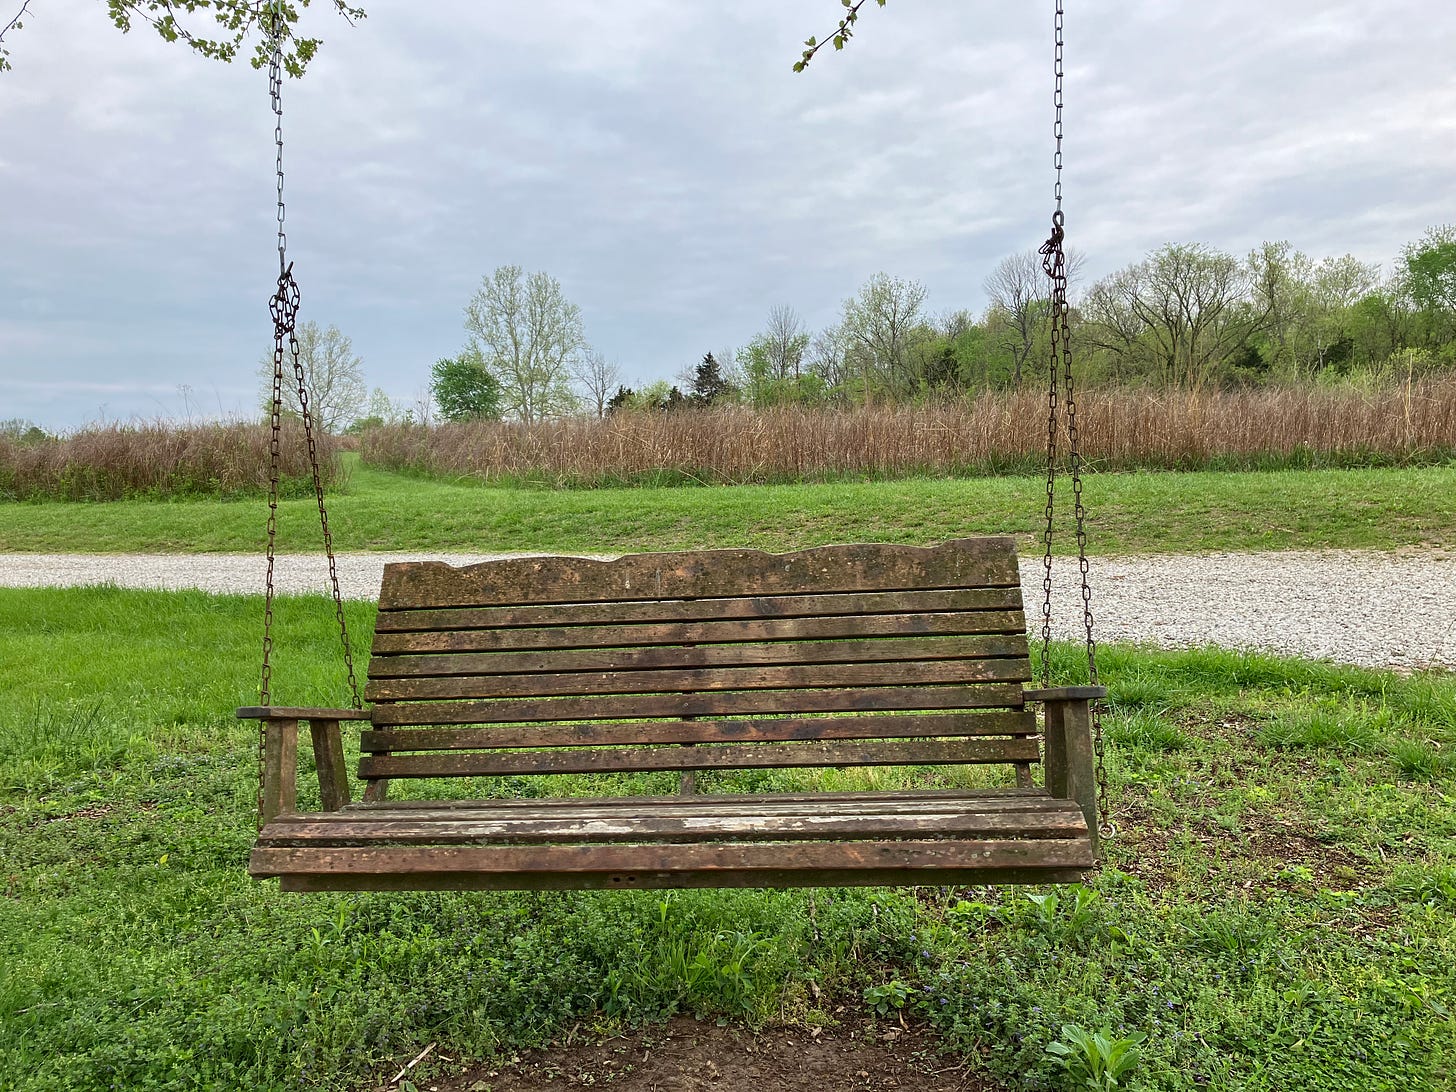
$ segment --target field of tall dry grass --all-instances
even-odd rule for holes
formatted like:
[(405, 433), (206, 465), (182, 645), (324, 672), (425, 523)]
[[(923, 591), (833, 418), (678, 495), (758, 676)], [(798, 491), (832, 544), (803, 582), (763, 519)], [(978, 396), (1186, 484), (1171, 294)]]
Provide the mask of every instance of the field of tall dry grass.
[[(0, 499), (113, 500), (134, 497), (160, 498), (262, 494), (268, 486), (269, 427), (259, 423), (230, 423), (183, 425), (162, 422), (138, 425), (106, 425), (85, 429), (64, 437), (31, 440), (0, 434)], [(282, 489), (286, 496), (311, 490), (311, 478), (301, 429), (286, 427), (283, 434)], [(327, 487), (338, 484), (340, 473), (334, 441), (324, 436), (318, 444)]]
[[(508, 422), (374, 428), (350, 440), (365, 463), (382, 469), (510, 482), (585, 486), (637, 483), (756, 483), (1031, 472), (1045, 459), (1047, 411), (1043, 395), (1022, 390), (930, 405), (889, 405), (840, 409), (788, 407), (757, 411), (739, 407), (617, 414), (604, 420), (564, 419), (530, 427)], [(1079, 430), (1087, 460), (1094, 469), (1253, 469), (1424, 464), (1456, 458), (1456, 375), (1374, 390), (1311, 387), (1238, 391), (1148, 391), (1108, 388), (1086, 390), (1079, 397)], [(0, 434), (0, 500), (106, 500), (141, 497), (261, 495), (267, 485), (268, 428), (260, 423), (157, 424), (96, 426), (61, 438), (29, 439)], [(283, 493), (296, 496), (309, 490), (307, 455), (298, 429), (284, 429)], [(343, 473), (337, 439), (319, 441), (326, 486), (336, 488)]]
[[(564, 419), (529, 428), (509, 422), (383, 427), (366, 431), (357, 444), (364, 462), (386, 469), (562, 485), (662, 482), (746, 483), (981, 474), (1034, 469), (1045, 458), (1047, 419), (1045, 396), (1019, 390), (937, 405), (890, 405), (838, 410), (785, 407), (761, 411), (737, 407), (696, 411), (623, 413), (602, 420)], [(1079, 433), (1088, 463), (1097, 469), (1256, 469), (1414, 464), (1443, 460), (1456, 455), (1456, 375), (1373, 391), (1311, 387), (1238, 391), (1148, 391), (1108, 388), (1083, 391), (1078, 400)]]

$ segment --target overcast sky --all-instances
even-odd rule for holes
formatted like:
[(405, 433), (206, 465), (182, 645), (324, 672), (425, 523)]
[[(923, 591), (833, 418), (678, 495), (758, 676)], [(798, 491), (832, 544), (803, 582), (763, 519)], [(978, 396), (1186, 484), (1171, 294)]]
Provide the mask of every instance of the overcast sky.
[[(308, 75), (285, 88), (289, 244), (307, 318), (341, 327), (363, 359), (367, 382), (406, 402), (422, 395), (430, 363), (463, 347), (462, 310), (483, 275), (506, 262), (550, 272), (582, 310), (588, 339), (637, 383), (674, 375), (710, 351), (745, 344), (776, 304), (789, 303), (816, 329), (834, 320), (844, 300), (877, 270), (925, 282), (932, 311), (984, 307), (982, 280), (998, 258), (1043, 240), (1050, 211), (1050, 0), (898, 0), (867, 8), (850, 47), (793, 74), (801, 39), (833, 28), (838, 0), (534, 0), (519, 2), (364, 0), (370, 17), (352, 29), (317, 0), (304, 25), (326, 41)], [(206, 61), (142, 28), (124, 37), (109, 25), (102, 0), (33, 0), (25, 28), (9, 39), (15, 71), (0, 75), (0, 412), (64, 430), (97, 420), (250, 414), (259, 401), (258, 362), (272, 335), (265, 305), (275, 279), (273, 153), (266, 73)], [(1263, 239), (1286, 239), (1315, 257), (1347, 253), (1386, 264), (1430, 225), (1456, 220), (1456, 4), (1433, 0), (1230, 0), (1218, 3), (1068, 0), (1067, 229), (1094, 279), (1169, 241), (1201, 242), (1241, 254)]]

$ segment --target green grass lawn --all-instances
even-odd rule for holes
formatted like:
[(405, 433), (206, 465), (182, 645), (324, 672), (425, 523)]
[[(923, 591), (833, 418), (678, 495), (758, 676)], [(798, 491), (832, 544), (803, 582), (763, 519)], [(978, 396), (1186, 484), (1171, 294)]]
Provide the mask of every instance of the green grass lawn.
[[(968, 535), (1013, 532), (1030, 550), (1044, 504), (1045, 480), (1035, 477), (830, 483), (806, 485), (563, 490), (500, 488), (411, 477), (355, 466), (347, 489), (330, 500), (331, 523), (339, 550), (634, 552), (638, 550), (741, 546), (782, 549), (846, 541), (891, 541), (920, 544)], [(1103, 554), (1343, 547), (1386, 548), (1456, 540), (1456, 467), (1400, 469), (1181, 473), (1120, 473), (1094, 476), (1087, 485), (1092, 551)], [(0, 504), (0, 552), (262, 552), (265, 506), (255, 500), (214, 501)], [(313, 500), (288, 500), (281, 505), (281, 548), (297, 552), (320, 548)]]
[[(750, 1023), (826, 1024), (848, 1016), (927, 1021), (954, 1056), (1020, 1090), (1067, 1087), (1045, 1050), (1066, 1024), (1146, 1037), (1129, 1089), (1434, 1090), (1451, 1088), (1456, 1058), (1456, 676), (1388, 673), (1228, 652), (1104, 649), (1102, 667), (1112, 691), (1108, 759), (1117, 836), (1106, 868), (1085, 888), (478, 894), (283, 895), (243, 872), (253, 828), (255, 732), (230, 712), (255, 697), (259, 599), (104, 589), (0, 591), (0, 1084), (16, 1090), (365, 1089), (433, 1041), (437, 1053), (415, 1073), (421, 1088), (465, 1061), (580, 1025), (583, 1033), (683, 1012)], [(332, 704), (342, 699), (330, 607), (319, 599), (283, 599), (275, 694), (286, 702)], [(353, 623), (367, 633), (373, 607), (350, 604)]]

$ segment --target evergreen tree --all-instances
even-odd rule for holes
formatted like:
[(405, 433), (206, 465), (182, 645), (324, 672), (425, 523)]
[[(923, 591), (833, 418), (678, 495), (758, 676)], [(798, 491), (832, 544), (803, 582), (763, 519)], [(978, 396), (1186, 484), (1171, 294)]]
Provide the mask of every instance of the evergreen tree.
[(696, 405), (709, 406), (733, 391), (732, 385), (724, 378), (719, 364), (712, 352), (708, 352), (697, 367), (690, 384), (691, 392), (690, 401)]
[(630, 407), (636, 394), (634, 390), (624, 385), (619, 385), (615, 394), (606, 401), (606, 415), (610, 415), (616, 412)]

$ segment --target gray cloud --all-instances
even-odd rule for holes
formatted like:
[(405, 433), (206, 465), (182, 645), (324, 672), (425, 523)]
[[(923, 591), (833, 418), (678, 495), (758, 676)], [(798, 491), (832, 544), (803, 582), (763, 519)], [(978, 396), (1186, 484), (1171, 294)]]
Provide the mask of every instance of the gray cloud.
[[(877, 269), (924, 280), (936, 309), (982, 306), (981, 278), (1001, 255), (1039, 243), (1051, 210), (1047, 4), (896, 4), (868, 11), (850, 48), (793, 75), (798, 41), (833, 24), (839, 5), (743, 0), (729, 8), (656, 0), (608, 5), (571, 0), (509, 5), (380, 2), (356, 30), (315, 8), (308, 17), (327, 42), (307, 80), (286, 87), (289, 240), (308, 316), (351, 334), (370, 381), (407, 400), (422, 390), (430, 362), (462, 344), (461, 310), (481, 276), (505, 261), (551, 271), (583, 309), (589, 337), (636, 381), (672, 375), (710, 349), (746, 342), (775, 303), (789, 302), (819, 325)], [(44, 7), (12, 44), (16, 70), (0, 79), (0, 201), (10, 213), (0, 245), (0, 413), (67, 428), (97, 415), (149, 417), (190, 408), (250, 413), (274, 275), (271, 125), (263, 73), (205, 62), (140, 32), (121, 38), (93, 2)], [(1068, 212), (1071, 235), (1098, 276), (1169, 240), (1200, 241), (1238, 252), (1282, 237), (1316, 255), (1346, 252), (1387, 263), (1428, 225), (1450, 219), (1456, 79), (1446, 62), (1456, 11), (1419, 1), (1190, 4), (1103, 2), (1069, 15)]]

